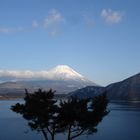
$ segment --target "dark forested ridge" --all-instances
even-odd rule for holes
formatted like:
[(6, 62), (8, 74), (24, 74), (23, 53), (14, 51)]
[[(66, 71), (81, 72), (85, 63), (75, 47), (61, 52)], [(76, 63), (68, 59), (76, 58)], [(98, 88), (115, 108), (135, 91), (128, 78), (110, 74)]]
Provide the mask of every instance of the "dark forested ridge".
[(131, 77), (119, 82), (111, 84), (106, 87), (100, 87), (92, 86), (83, 88), (75, 91), (69, 94), (75, 96), (76, 96), (80, 98), (84, 98), (85, 96), (85, 98), (94, 96), (99, 94), (104, 90), (106, 90), (108, 99), (113, 100), (126, 100), (126, 101), (130, 100), (135, 101), (140, 100), (140, 73), (138, 74), (137, 74)]

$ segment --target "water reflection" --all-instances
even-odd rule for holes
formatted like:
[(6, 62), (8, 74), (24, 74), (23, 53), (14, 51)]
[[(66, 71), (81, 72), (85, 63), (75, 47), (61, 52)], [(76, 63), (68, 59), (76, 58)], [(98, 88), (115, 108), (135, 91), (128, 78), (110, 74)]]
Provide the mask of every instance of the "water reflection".
[(117, 101), (119, 102), (113, 102), (109, 103), (111, 104), (109, 107), (110, 110), (120, 110), (121, 111), (123, 110), (126, 111), (124, 110), (129, 111), (140, 111), (140, 102), (129, 102), (131, 101), (127, 102), (122, 101), (124, 102), (120, 101)]

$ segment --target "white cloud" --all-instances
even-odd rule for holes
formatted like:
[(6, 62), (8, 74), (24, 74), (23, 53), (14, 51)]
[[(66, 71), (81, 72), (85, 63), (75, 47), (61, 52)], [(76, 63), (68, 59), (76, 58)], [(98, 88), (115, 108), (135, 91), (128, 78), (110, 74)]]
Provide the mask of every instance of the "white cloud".
[(32, 23), (32, 28), (34, 28), (34, 29), (38, 27), (39, 25), (37, 21), (35, 20), (33, 20)]
[(0, 83), (8, 81), (12, 81), (25, 80), (38, 80), (42, 79), (43, 80), (48, 79), (52, 80), (53, 79), (57, 79), (58, 77), (62, 77), (60, 76), (56, 76), (58, 75), (54, 73), (56, 72), (51, 70), (52, 71), (41, 70), (43, 71), (33, 71), (27, 70), (23, 71), (11, 70), (0, 70), (0, 79), (1, 79)]
[(123, 15), (124, 17), (124, 12), (116, 11), (114, 11), (110, 9), (103, 9), (101, 13), (101, 17), (104, 19), (107, 24), (111, 24), (120, 23), (118, 22), (122, 21)]
[(61, 14), (60, 12), (55, 9), (54, 9), (50, 10), (50, 11), (44, 22), (44, 27), (46, 28), (50, 28), (48, 27), (53, 26), (61, 23), (64, 22), (64, 18)]
[(0, 27), (0, 33), (5, 33), (6, 34), (16, 32), (23, 32), (24, 30), (25, 29), (21, 27), (13, 28)]
[(12, 79), (10, 78), (16, 79), (20, 79), (20, 78), (24, 79), (25, 78), (30, 78), (28, 79), (33, 78), (47, 78), (48, 76), (48, 72), (46, 71), (32, 71), (28, 70), (24, 71), (18, 71), (14, 70), (16, 71), (12, 70), (14, 71), (6, 70), (0, 70), (0, 77), (7, 78)]
[(54, 29), (53, 29), (49, 31), (49, 35), (53, 37), (54, 37), (58, 34), (59, 34), (58, 30)]
[(32, 31), (31, 28), (33, 29), (37, 29), (39, 26), (39, 25), (43, 28), (45, 28), (50, 36), (56, 36), (59, 32), (59, 28), (58, 24), (59, 25), (65, 21), (64, 17), (61, 14), (58, 10), (54, 9), (53, 9), (49, 11), (47, 17), (44, 19), (43, 24), (42, 26), (37, 20), (33, 20), (32, 23), (31, 27), (26, 28), (26, 29), (21, 27), (17, 27), (13, 28), (9, 27), (0, 27), (0, 33), (6, 34), (13, 33), (28, 31)]
[(26, 30), (22, 27), (18, 27), (14, 29), (13, 28), (13, 32), (22, 32)]
[(12, 30), (8, 28), (3, 28), (1, 27), (0, 29), (0, 33), (8, 33)]
[(82, 16), (84, 17), (85, 24), (90, 27), (91, 27), (95, 25), (95, 20), (93, 18), (86, 15)]

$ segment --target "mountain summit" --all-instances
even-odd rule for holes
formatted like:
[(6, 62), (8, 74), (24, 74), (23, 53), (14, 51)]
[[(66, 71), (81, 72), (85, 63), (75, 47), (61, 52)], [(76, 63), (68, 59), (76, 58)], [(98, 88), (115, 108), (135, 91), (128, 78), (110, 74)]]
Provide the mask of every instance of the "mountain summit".
[(76, 77), (83, 78), (83, 76), (78, 73), (68, 66), (66, 65), (59, 65), (57, 66), (50, 71), (52, 73), (54, 73), (60, 75), (58, 74), (62, 75), (61, 74), (69, 78), (70, 77)]
[(69, 79), (76, 80), (87, 81), (87, 79), (83, 76), (68, 66), (66, 65), (59, 65), (57, 66), (49, 71), (48, 70), (49, 76), (49, 78), (53, 79), (64, 80), (69, 80), (67, 79), (71, 80)]

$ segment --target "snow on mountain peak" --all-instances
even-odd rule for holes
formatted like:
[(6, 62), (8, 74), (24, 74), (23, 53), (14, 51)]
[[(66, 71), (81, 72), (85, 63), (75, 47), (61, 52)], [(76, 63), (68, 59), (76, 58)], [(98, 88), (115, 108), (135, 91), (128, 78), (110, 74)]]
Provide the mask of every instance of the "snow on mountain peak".
[(84, 77), (78, 73), (68, 66), (66, 65), (59, 65), (57, 66), (48, 72), (53, 75), (62, 77), (63, 78), (78, 78), (83, 79)]

